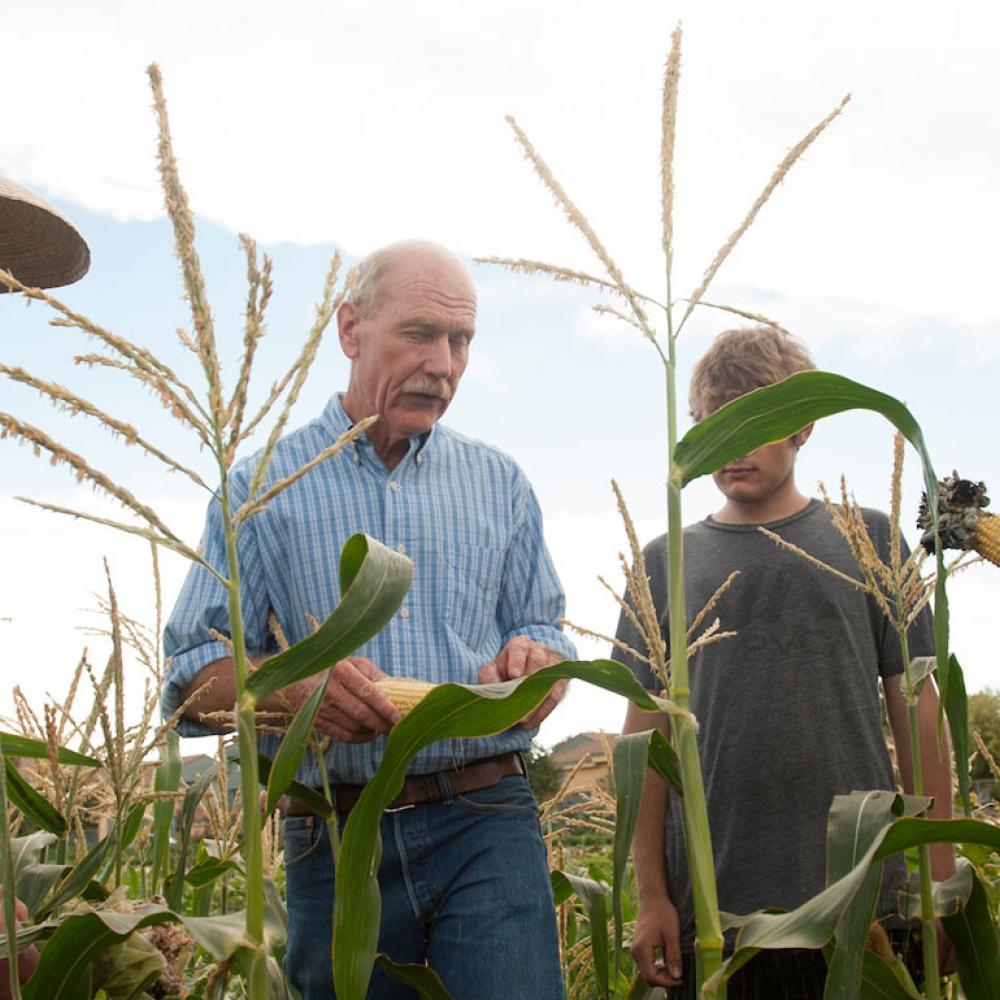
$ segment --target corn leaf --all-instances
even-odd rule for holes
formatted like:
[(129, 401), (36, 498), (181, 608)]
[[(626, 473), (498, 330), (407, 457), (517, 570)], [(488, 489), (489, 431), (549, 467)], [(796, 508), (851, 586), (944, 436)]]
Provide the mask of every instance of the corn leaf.
[(40, 914), (51, 913), (84, 891), (104, 865), (114, 846), (115, 834), (113, 830), (109, 835), (96, 843), (76, 866), (71, 869), (39, 910)]
[(299, 708), (291, 724), (283, 737), (270, 769), (267, 779), (267, 793), (264, 814), (265, 819), (277, 806), (279, 800), (291, 784), (305, 754), (318, 712), (323, 700), (329, 675), (328, 670), (325, 678), (317, 687), (308, 700)]
[[(331, 805), (319, 791), (296, 781), (292, 781), (284, 789), (285, 793), (300, 803), (310, 808), (312, 812), (326, 819), (332, 816), (333, 810)], [(258, 753), (258, 764), (261, 781), (266, 785), (270, 780), (270, 770), (273, 765), (271, 759), (265, 755)]]
[(606, 999), (609, 995), (609, 961), (607, 931), (607, 901), (609, 893), (607, 887), (592, 879), (584, 878), (557, 870), (550, 873), (555, 899), (562, 903), (574, 893), (584, 906), (590, 926), (590, 942), (595, 978), (599, 996)]
[[(828, 817), (827, 844), (827, 885), (846, 876), (859, 862), (877, 835), (901, 815), (915, 815), (928, 806), (927, 798), (905, 797), (885, 789), (835, 796)], [(861, 977), (864, 949), (881, 885), (882, 863), (874, 862), (870, 867), (861, 885), (839, 919), (832, 953), (828, 955), (828, 979), (831, 995), (848, 1000), (857, 1000), (860, 996)]]
[(59, 836), (66, 834), (67, 828), (65, 820), (52, 804), (33, 788), (21, 775), (12, 760), (4, 758), (4, 764), (6, 779), (6, 791), (8, 799), (33, 823), (42, 829)]
[(185, 790), (181, 812), (181, 818), (177, 866), (164, 888), (164, 896), (171, 907), (179, 911), (182, 907), (184, 883), (186, 874), (191, 833), (198, 805), (210, 786), (218, 778), (215, 769), (210, 767), (200, 774)]
[(620, 968), (623, 920), (622, 913), (622, 890), (630, 849), (637, 825), (640, 802), (647, 769), (652, 767), (675, 788), (680, 789), (680, 766), (675, 752), (658, 729), (618, 737), (613, 748), (613, 770), (616, 801), (616, 818), (613, 847), (612, 905), (614, 920), (614, 968), (616, 975)]
[(877, 955), (867, 950), (863, 952), (861, 977), (861, 994), (865, 1000), (924, 1000), (924, 996), (916, 989), (905, 965), (897, 958), (895, 965), (890, 965)]
[(447, 683), (431, 690), (417, 706), (392, 729), (387, 740), (382, 762), (347, 819), (336, 876), (333, 958), (336, 995), (343, 1000), (364, 1000), (376, 953), (381, 910), (376, 873), (381, 855), (379, 822), (382, 811), (402, 788), (407, 762), (419, 749), (438, 739), (492, 735), (515, 724), (544, 698), (554, 684), (562, 678), (578, 678), (628, 698), (645, 711), (663, 710), (665, 704), (648, 693), (625, 666), (607, 659), (586, 662), (568, 661), (548, 667), (520, 680), (473, 687)]
[[(15, 757), (25, 757), (39, 759), (49, 759), (48, 746), (46, 742), (20, 735), (7, 733), (0, 733), (0, 748), (5, 755)], [(57, 758), (60, 764), (100, 767), (101, 763), (96, 759), (65, 748), (57, 748)]]
[(200, 860), (188, 870), (185, 876), (186, 882), (193, 887), (200, 888), (212, 884), (227, 872), (232, 871), (238, 872), (242, 871), (239, 865), (231, 859), (205, 858)]
[(879, 831), (857, 865), (841, 878), (794, 910), (786, 913), (759, 913), (733, 918), (730, 922), (740, 926), (734, 953), (706, 985), (713, 989), (729, 978), (762, 948), (821, 948), (830, 940), (842, 915), (864, 882), (870, 865), (900, 851), (926, 843), (942, 842), (985, 845), (1000, 852), (1000, 828), (974, 820), (936, 820), (902, 817)]
[(973, 869), (973, 886), (971, 894), (963, 909), (956, 915), (943, 918), (943, 925), (955, 947), (957, 968), (963, 991), (968, 1000), (988, 1000), (996, 996), (997, 985), (1000, 981), (1000, 942), (988, 898), (980, 879)]
[[(153, 807), (153, 850), (151, 879), (154, 893), (158, 892), (161, 881), (168, 869), (169, 862), (170, 835), (175, 809), (176, 800), (164, 798), (156, 801)], [(165, 732), (165, 743), (160, 749), (160, 763), (156, 770), (154, 781), (154, 790), (160, 792), (177, 792), (180, 786), (182, 767), (182, 760), (180, 752), (180, 738), (175, 729), (171, 728)]]
[(952, 655), (949, 659), (949, 681), (944, 694), (944, 708), (948, 721), (956, 765), (960, 797), (965, 815), (970, 816), (972, 811), (971, 796), (971, 778), (969, 764), (971, 753), (971, 744), (968, 717), (968, 707), (964, 673), (956, 657)]
[(410, 560), (366, 535), (356, 534), (347, 541), (341, 553), (340, 570), (341, 601), (317, 632), (267, 661), (247, 679), (247, 688), (258, 700), (294, 682), (311, 676), (343, 659), (376, 634), (389, 622), (398, 609), (410, 586), (413, 568)]
[(426, 965), (411, 963), (396, 963), (388, 955), (379, 954), (376, 959), (381, 968), (393, 979), (410, 987), (424, 1000), (454, 1000), (445, 987), (438, 974), (433, 969)]

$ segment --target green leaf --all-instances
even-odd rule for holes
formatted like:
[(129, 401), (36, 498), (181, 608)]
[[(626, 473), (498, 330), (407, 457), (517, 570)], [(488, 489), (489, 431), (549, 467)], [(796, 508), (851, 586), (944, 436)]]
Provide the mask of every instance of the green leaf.
[(926, 478), (929, 470), (936, 498), (936, 481), (920, 427), (905, 405), (893, 397), (836, 374), (819, 371), (805, 371), (737, 398), (692, 427), (676, 445), (672, 477), (684, 485), (754, 451), (763, 445), (786, 439), (814, 421), (831, 415), (856, 409), (868, 409), (880, 413), (892, 422), (916, 448), (924, 461)]
[(176, 915), (159, 904), (147, 904), (135, 913), (125, 914), (114, 911), (95, 911), (72, 914), (61, 920), (55, 932), (42, 950), (36, 971), (22, 990), (23, 1000), (89, 1000), (91, 993), (89, 965), (95, 956), (110, 946), (126, 939), (134, 930), (162, 922), (176, 920)]
[(346, 543), (341, 554), (340, 570), (342, 599), (317, 632), (267, 661), (247, 679), (247, 688), (258, 700), (290, 684), (311, 676), (343, 659), (374, 636), (392, 619), (408, 591), (412, 578), (413, 566), (409, 559), (364, 534), (355, 534)]
[(132, 844), (139, 832), (145, 815), (146, 803), (141, 802), (132, 807), (123, 824), (118, 850), (123, 851)]
[(968, 706), (964, 673), (956, 657), (952, 655), (949, 659), (949, 681), (944, 699), (944, 708), (948, 721), (955, 758), (960, 797), (965, 815), (971, 815), (971, 777), (968, 763), (971, 755), (971, 745), (968, 715)]
[(374, 963), (381, 911), (376, 872), (382, 851), (378, 825), (382, 811), (401, 789), (408, 761), (418, 750), (437, 739), (489, 735), (511, 727), (540, 702), (559, 679), (578, 678), (630, 699), (645, 711), (664, 710), (665, 702), (650, 696), (627, 668), (609, 659), (586, 662), (569, 661), (547, 667), (517, 681), (471, 687), (448, 683), (434, 688), (390, 732), (381, 764), (347, 819), (336, 876), (333, 961), (336, 993), (340, 1000), (363, 1000)]
[(6, 789), (9, 800), (33, 823), (44, 830), (60, 836), (66, 834), (67, 828), (65, 820), (52, 804), (33, 788), (18, 771), (13, 761), (5, 758), (4, 763), (7, 785)]
[(388, 955), (378, 954), (375, 960), (392, 979), (409, 986), (424, 1000), (453, 1000), (436, 971), (425, 965), (410, 963), (396, 963)]
[[(835, 796), (828, 817), (827, 844), (827, 885), (851, 873), (877, 836), (903, 812), (913, 815), (926, 808), (928, 799), (909, 798), (908, 805), (903, 797), (885, 789)], [(872, 921), (881, 884), (882, 863), (873, 863), (859, 888), (838, 921), (834, 946), (828, 960), (829, 995), (848, 1000), (859, 998), (862, 966), (868, 932)]]
[(58, 842), (58, 837), (46, 831), (37, 831), (30, 834), (10, 839), (10, 846), (14, 867), (15, 875), (19, 877), (21, 872), (28, 866), (39, 864), (45, 851)]
[[(152, 881), (153, 891), (157, 892), (169, 866), (170, 833), (174, 815), (176, 802), (173, 798), (156, 800), (153, 807), (153, 836)], [(182, 766), (182, 759), (180, 751), (180, 738), (175, 729), (168, 729), (165, 734), (165, 742), (160, 751), (160, 762), (154, 775), (154, 790), (158, 792), (177, 792), (180, 785)]]
[[(0, 747), (4, 755), (42, 759), (48, 759), (49, 755), (47, 742), (20, 735), (0, 732)], [(102, 767), (100, 761), (96, 759), (65, 748), (57, 748), (57, 759), (61, 764), (95, 767)]]
[(113, 830), (109, 835), (96, 843), (76, 866), (72, 868), (56, 888), (52, 896), (47, 899), (39, 913), (52, 913), (71, 899), (83, 892), (103, 866), (113, 848), (115, 835)]
[(308, 743), (314, 727), (316, 717), (325, 695), (330, 674), (328, 670), (325, 678), (316, 688), (312, 695), (297, 711), (291, 724), (282, 739), (268, 774), (266, 803), (264, 814), (265, 819), (277, 806), (279, 800), (291, 784), (308, 747)]
[(208, 858), (198, 862), (187, 871), (185, 879), (188, 884), (196, 888), (205, 886), (214, 882), (228, 871), (242, 872), (240, 866), (231, 859)]
[[(332, 806), (319, 791), (293, 780), (285, 789), (285, 793), (303, 805), (309, 808), (315, 814), (327, 819), (333, 814)], [(259, 775), (263, 783), (268, 783), (272, 764), (271, 759), (265, 755), (258, 754)]]
[(848, 873), (796, 909), (787, 913), (756, 913), (734, 919), (742, 927), (737, 937), (734, 954), (710, 980), (712, 989), (730, 977), (762, 948), (820, 948), (829, 941), (841, 916), (865, 880), (870, 865), (890, 855), (924, 843), (946, 842), (959, 843), (981, 843), (1000, 851), (1000, 828), (974, 820), (933, 820), (903, 817), (879, 832), (857, 865)]
[(209, 767), (198, 776), (186, 789), (183, 798), (177, 866), (164, 890), (164, 894), (169, 905), (179, 911), (182, 907), (184, 882), (187, 866), (191, 832), (198, 806), (210, 786), (217, 778), (217, 773), (214, 767)]
[[(623, 920), (622, 913), (622, 891), (631, 846), (638, 820), (639, 809), (647, 768), (654, 767), (654, 755), (659, 766), (654, 768), (673, 785), (680, 786), (680, 767), (675, 752), (658, 729), (618, 737), (613, 746), (613, 769), (616, 800), (616, 819), (613, 848), (612, 905), (614, 920), (614, 968), (616, 975), (620, 968)], [(663, 775), (661, 768), (669, 773)]]
[(1000, 943), (997, 930), (986, 893), (978, 875), (973, 871), (973, 885), (971, 895), (962, 910), (956, 915), (943, 918), (943, 925), (956, 949), (957, 971), (967, 1000), (989, 1000), (995, 998), (997, 986), (1000, 981)]
[(649, 767), (668, 783), (675, 794), (682, 798), (683, 794), (682, 776), (679, 758), (674, 748), (660, 732), (656, 731), (651, 739), (649, 746)]
[(606, 999), (609, 995), (609, 961), (607, 931), (607, 903), (609, 892), (607, 887), (593, 880), (556, 870), (550, 873), (555, 898), (564, 901), (574, 892), (585, 908), (590, 926), (590, 942), (596, 982), (599, 996)]
[(866, 950), (863, 954), (861, 974), (861, 996), (866, 1000), (924, 1000), (923, 995), (916, 989), (905, 965), (897, 958), (895, 965), (890, 965), (876, 954)]
[[(932, 883), (932, 899), (935, 917), (952, 916), (959, 912), (969, 898), (973, 888), (973, 870), (971, 864), (960, 859), (955, 873), (945, 881)], [(916, 877), (910, 880), (898, 896), (898, 911), (904, 919), (913, 920), (921, 918), (922, 904), (919, 879)]]

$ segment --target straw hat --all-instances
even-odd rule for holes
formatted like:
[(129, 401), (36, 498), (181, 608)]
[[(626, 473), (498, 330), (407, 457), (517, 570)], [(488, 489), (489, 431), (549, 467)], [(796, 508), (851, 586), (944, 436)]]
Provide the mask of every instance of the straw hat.
[[(13, 181), (0, 177), (0, 267), (10, 272), (26, 286), (45, 288), (66, 285), (76, 281), (86, 273), (90, 265), (90, 250), (77, 229), (56, 209), (41, 197)], [(0, 284), (0, 293), (8, 290)]]

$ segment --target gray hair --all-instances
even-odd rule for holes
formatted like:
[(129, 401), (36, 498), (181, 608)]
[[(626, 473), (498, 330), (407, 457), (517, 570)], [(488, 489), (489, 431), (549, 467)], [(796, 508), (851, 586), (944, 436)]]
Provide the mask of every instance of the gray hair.
[(410, 239), (393, 243), (374, 251), (361, 260), (356, 267), (354, 285), (347, 299), (357, 306), (362, 314), (368, 317), (382, 305), (382, 293), (381, 282), (395, 261), (407, 252), (420, 249), (431, 250), (436, 254), (450, 258), (461, 264), (458, 258), (445, 248), (431, 241), (416, 239)]

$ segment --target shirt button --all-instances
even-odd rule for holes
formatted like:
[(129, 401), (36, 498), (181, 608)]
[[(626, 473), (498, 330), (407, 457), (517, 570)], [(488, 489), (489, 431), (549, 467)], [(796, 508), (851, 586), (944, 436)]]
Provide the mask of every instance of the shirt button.
[(400, 490), (400, 485), (398, 481), (393, 480), (389, 482), (389, 487), (394, 490)]
[(410, 611), (406, 608), (402, 608), (399, 613), (401, 618), (406, 619), (410, 616)]
[(400, 544), (396, 546), (396, 551), (401, 554), (405, 553), (405, 546), (404, 544)]

